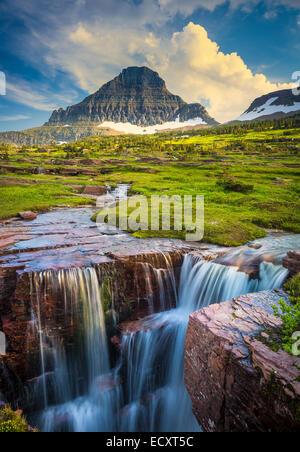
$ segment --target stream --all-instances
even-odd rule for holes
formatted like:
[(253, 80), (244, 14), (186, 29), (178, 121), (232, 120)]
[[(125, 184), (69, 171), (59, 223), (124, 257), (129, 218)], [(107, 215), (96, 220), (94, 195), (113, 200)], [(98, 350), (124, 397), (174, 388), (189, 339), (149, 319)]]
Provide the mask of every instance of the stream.
[[(228, 300), (243, 294), (281, 287), (287, 276), (287, 270), (281, 266), (281, 260), (288, 250), (300, 247), (300, 235), (280, 233), (270, 233), (266, 238), (255, 241), (255, 247), (240, 247), (213, 261), (204, 261), (191, 253), (185, 255), (181, 271), (179, 287), (177, 288), (172, 267), (168, 260), (168, 279), (164, 270), (156, 270), (163, 312), (150, 315), (139, 321), (139, 328), (135, 330), (126, 330), (122, 333), (119, 357), (113, 368), (110, 363), (108, 342), (100, 288), (95, 268), (78, 268), (50, 271), (32, 272), (32, 293), (39, 307), (43, 301), (43, 291), (62, 291), (64, 295), (64, 315), (81, 326), (75, 333), (76, 348), (69, 349), (57, 338), (47, 334), (47, 328), (42, 328), (38, 309), (32, 316), (32, 328), (39, 332), (42, 368), (40, 376), (35, 383), (31, 402), (37, 407), (32, 417), (40, 429), (47, 432), (59, 431), (90, 432), (195, 432), (201, 430), (192, 412), (191, 402), (184, 385), (183, 371), (184, 346), (189, 314), (208, 305)], [(250, 274), (242, 269), (250, 262), (255, 270)], [(176, 308), (170, 309), (170, 292), (176, 299), (173, 304)]]

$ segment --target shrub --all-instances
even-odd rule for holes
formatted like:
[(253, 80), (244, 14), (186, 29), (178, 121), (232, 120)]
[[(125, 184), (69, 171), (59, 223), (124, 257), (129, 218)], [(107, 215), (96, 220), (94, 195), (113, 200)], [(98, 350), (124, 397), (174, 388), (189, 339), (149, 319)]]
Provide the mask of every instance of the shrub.
[(281, 318), (283, 325), (280, 336), (282, 343), (281, 345), (284, 350), (292, 354), (292, 345), (298, 340), (292, 338), (293, 333), (300, 330), (300, 297), (296, 297), (294, 300), (294, 304), (290, 305), (280, 298), (278, 305), (272, 305), (273, 311), (275, 316)]
[(8, 405), (4, 405), (1, 407), (0, 405), (0, 432), (25, 432), (36, 431), (29, 426), (23, 416), (21, 411), (13, 411)]
[(233, 178), (227, 177), (229, 178), (223, 178), (219, 180), (218, 180), (216, 184), (221, 187), (225, 190), (228, 191), (232, 191), (242, 193), (248, 193), (252, 191), (253, 191), (254, 186), (249, 184), (247, 184), (237, 181)]
[(297, 298), (300, 298), (300, 273), (297, 274), (297, 275), (287, 281), (283, 286), (285, 290), (289, 295), (290, 296), (290, 300), (293, 304), (295, 302)]

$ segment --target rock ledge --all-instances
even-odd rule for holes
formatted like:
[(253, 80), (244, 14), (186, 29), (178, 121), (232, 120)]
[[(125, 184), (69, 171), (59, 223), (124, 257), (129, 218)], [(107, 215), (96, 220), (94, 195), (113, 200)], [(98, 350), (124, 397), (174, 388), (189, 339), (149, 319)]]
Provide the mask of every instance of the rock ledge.
[(192, 400), (194, 414), (204, 431), (251, 432), (257, 431), (292, 432), (300, 431), (300, 385), (299, 378), (300, 358), (291, 356), (285, 351), (274, 352), (263, 343), (257, 339), (258, 333), (281, 326), (281, 320), (273, 316), (271, 305), (277, 303), (281, 297), (288, 298), (284, 292), (274, 290), (245, 295), (231, 301), (213, 305), (191, 314), (187, 334), (185, 352), (185, 383)]

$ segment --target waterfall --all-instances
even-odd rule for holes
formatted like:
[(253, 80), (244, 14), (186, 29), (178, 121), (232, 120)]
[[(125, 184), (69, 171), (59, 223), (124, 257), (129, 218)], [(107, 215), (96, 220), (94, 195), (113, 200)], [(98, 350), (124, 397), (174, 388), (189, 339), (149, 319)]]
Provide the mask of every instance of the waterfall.
[[(40, 340), (41, 376), (37, 381), (36, 399), (45, 400), (40, 421), (41, 429), (45, 431), (170, 432), (192, 432), (200, 430), (192, 412), (191, 402), (184, 385), (183, 370), (184, 346), (189, 314), (194, 311), (210, 304), (227, 300), (245, 293), (280, 287), (288, 272), (279, 265), (263, 262), (259, 265), (259, 279), (252, 279), (236, 267), (200, 260), (191, 255), (186, 255), (182, 266), (179, 289), (177, 294), (174, 274), (148, 266), (143, 269), (150, 282), (150, 271), (155, 273), (160, 291), (160, 308), (170, 310), (150, 315), (139, 322), (135, 329), (123, 332), (119, 361), (115, 369), (110, 368), (104, 316), (96, 271), (92, 268), (63, 270), (58, 272), (43, 272), (33, 275), (32, 286), (33, 326), (37, 331)], [(59, 303), (49, 310), (49, 297), (55, 293)], [(63, 332), (57, 331), (57, 317), (67, 329)], [(170, 301), (170, 290), (174, 299)]]
[(126, 380), (125, 393), (127, 397), (127, 412), (126, 421), (121, 426), (122, 431), (193, 432), (200, 430), (192, 412), (191, 402), (184, 385), (183, 370), (184, 346), (189, 314), (205, 306), (223, 301), (229, 300), (242, 294), (274, 288), (280, 288), (287, 275), (287, 271), (281, 266), (266, 262), (260, 264), (259, 279), (252, 279), (245, 273), (238, 271), (237, 267), (224, 266), (213, 262), (198, 260), (188, 254), (184, 260), (181, 275), (177, 308), (163, 313), (153, 315), (142, 321), (142, 329), (136, 333), (124, 334), (123, 339), (123, 364), (126, 369)]
[(147, 295), (147, 310), (149, 315), (155, 312), (161, 312), (169, 310), (177, 305), (177, 284), (172, 259), (169, 253), (160, 252), (157, 257), (153, 255), (154, 262), (137, 262), (136, 269), (134, 277), (136, 289), (136, 293), (138, 304), (141, 300), (140, 285), (139, 275), (142, 274), (144, 289), (141, 294)]
[[(110, 373), (110, 368), (104, 314), (100, 294), (98, 278), (94, 268), (86, 268), (34, 273), (32, 277), (32, 291), (33, 297), (32, 304), (35, 308), (36, 315), (33, 323), (36, 323), (40, 340), (41, 370), (41, 375), (36, 384), (36, 398), (43, 390), (43, 397), (45, 404), (42, 420), (42, 430), (48, 431), (63, 430), (79, 431), (83, 428), (89, 431), (109, 428), (113, 412), (117, 411), (116, 404), (120, 398), (118, 394), (119, 386), (117, 377)], [(53, 312), (47, 309), (49, 296), (60, 301), (53, 308)], [(56, 320), (58, 315), (63, 317), (63, 333), (57, 330)], [(72, 346), (65, 345), (69, 340), (73, 342)], [(63, 335), (70, 336), (63, 339)], [(49, 373), (50, 368), (54, 369)]]
[(261, 291), (269, 289), (280, 288), (287, 276), (288, 271), (280, 265), (275, 265), (268, 262), (261, 262), (259, 269), (259, 279), (251, 279), (248, 274), (241, 272), (236, 266), (226, 266), (212, 262), (208, 262), (196, 259), (188, 255), (185, 258), (181, 274), (181, 279), (179, 291), (179, 308), (188, 313), (193, 312), (211, 304), (229, 300), (240, 295), (248, 293)]

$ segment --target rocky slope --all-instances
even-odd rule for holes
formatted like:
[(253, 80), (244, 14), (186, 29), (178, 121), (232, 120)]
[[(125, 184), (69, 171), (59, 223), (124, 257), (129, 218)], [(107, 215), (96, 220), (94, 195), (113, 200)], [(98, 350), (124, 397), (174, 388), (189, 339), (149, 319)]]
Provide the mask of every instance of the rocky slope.
[(218, 124), (207, 112), (201, 104), (187, 104), (180, 97), (169, 92), (163, 79), (155, 72), (146, 67), (129, 67), (111, 81), (105, 84), (95, 93), (89, 96), (78, 104), (63, 109), (55, 110), (46, 125), (61, 125), (85, 123), (104, 123), (105, 121), (117, 123), (130, 123), (136, 125), (149, 126), (171, 122), (178, 120), (182, 122), (197, 118), (199, 119), (199, 123), (213, 125)]
[(300, 114), (300, 92), (298, 95), (294, 95), (292, 89), (288, 90), (284, 90), (273, 92), (255, 99), (250, 106), (237, 120), (240, 121), (247, 121), (259, 119), (261, 120), (266, 119), (273, 119), (296, 114)]

